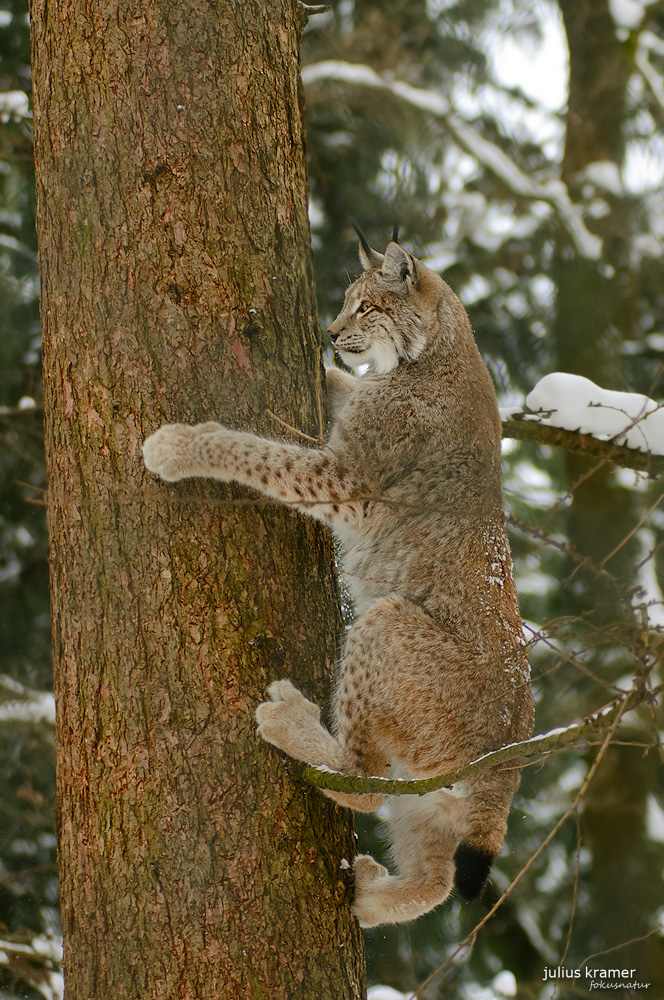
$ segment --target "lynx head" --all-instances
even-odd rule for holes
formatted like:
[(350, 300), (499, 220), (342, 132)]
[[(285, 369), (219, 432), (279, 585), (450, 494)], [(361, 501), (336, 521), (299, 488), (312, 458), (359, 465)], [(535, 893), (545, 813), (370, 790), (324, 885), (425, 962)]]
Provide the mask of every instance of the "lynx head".
[(344, 362), (352, 366), (368, 364), (373, 372), (384, 374), (396, 368), (401, 362), (414, 360), (441, 338), (441, 334), (447, 328), (449, 341), (454, 339), (454, 331), (460, 324), (469, 327), (465, 312), (459, 301), (442, 279), (409, 253), (393, 238), (383, 255), (373, 250), (358, 229), (360, 239), (359, 254), (363, 272), (347, 289), (342, 310), (328, 329), (331, 340)]

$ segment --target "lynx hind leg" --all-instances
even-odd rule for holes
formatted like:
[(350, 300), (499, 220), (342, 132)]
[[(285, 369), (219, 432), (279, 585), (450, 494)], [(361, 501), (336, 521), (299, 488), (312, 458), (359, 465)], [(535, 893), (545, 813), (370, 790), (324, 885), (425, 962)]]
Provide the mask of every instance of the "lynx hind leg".
[(320, 722), (320, 708), (310, 701), (288, 680), (280, 680), (271, 684), (267, 691), (269, 700), (259, 705), (255, 713), (259, 735), (295, 759), (315, 765), (323, 765), (334, 770), (342, 770), (342, 754), (339, 744)]
[(356, 774), (390, 775), (392, 765), (396, 765), (400, 773), (414, 777), (435, 774), (448, 747), (459, 734), (454, 731), (455, 711), (450, 699), (440, 689), (440, 663), (468, 662), (468, 652), (461, 648), (458, 640), (445, 632), (422, 610), (400, 596), (392, 595), (377, 600), (360, 618), (348, 633), (334, 700), (335, 722), (333, 732), (350, 757), (355, 759)]
[[(394, 665), (409, 662), (409, 689), (422, 692), (429, 689), (431, 664), (457, 651), (453, 640), (443, 634), (428, 615), (402, 597), (395, 595), (380, 599), (365, 612), (349, 632), (339, 670), (339, 677), (334, 700), (335, 723), (333, 731), (342, 749), (345, 773), (382, 777), (390, 775), (391, 766), (396, 762), (414, 772), (417, 760), (431, 755), (436, 762), (441, 741), (441, 722), (439, 710), (427, 723), (421, 718), (413, 729), (411, 713), (402, 711), (405, 678)], [(338, 803), (360, 811), (373, 812), (381, 806), (384, 796), (380, 793), (347, 793), (327, 792)]]
[(391, 798), (389, 804), (390, 816), (388, 822), (393, 852), (398, 874), (393, 875), (368, 856), (358, 856), (354, 863), (355, 885), (354, 913), (363, 927), (408, 921), (419, 917), (444, 901), (452, 889), (455, 871), (454, 854), (459, 840), (462, 806), (441, 790), (421, 797), (406, 795)]

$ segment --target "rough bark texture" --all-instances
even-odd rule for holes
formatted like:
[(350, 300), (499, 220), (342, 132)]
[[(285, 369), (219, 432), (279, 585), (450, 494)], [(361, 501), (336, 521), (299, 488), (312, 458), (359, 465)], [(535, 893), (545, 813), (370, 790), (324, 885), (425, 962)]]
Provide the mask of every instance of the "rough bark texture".
[(361, 937), (350, 911), (351, 878), (339, 864), (354, 852), (350, 819), (294, 778), (292, 766), (256, 738), (252, 712), (270, 680), (286, 674), (317, 700), (327, 695), (340, 629), (331, 539), (321, 528), (234, 489), (200, 482), (166, 486), (144, 473), (139, 443), (163, 421), (212, 419), (280, 437), (284, 432), (266, 409), (311, 435), (319, 434), (321, 370), (309, 252), (302, 128), (298, 96), (299, 7), (294, 1), (78, 0), (62, 5), (33, 0), (32, 15), (38, 189), (57, 716), (59, 849), (68, 1000), (356, 998), (363, 996)]

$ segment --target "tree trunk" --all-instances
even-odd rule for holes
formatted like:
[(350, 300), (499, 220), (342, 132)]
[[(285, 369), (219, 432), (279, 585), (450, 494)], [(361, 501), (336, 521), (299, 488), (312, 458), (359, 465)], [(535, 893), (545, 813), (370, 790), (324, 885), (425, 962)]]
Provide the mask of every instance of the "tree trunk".
[(325, 700), (341, 634), (331, 537), (289, 510), (274, 508), (237, 488), (197, 482), (168, 486), (145, 474), (139, 444), (161, 422), (218, 418), (232, 426), (280, 437), (284, 432), (267, 410), (314, 437), (321, 429), (321, 364), (309, 250), (301, 111), (298, 102), (299, 11), (294, 0), (201, 3), (194, 0), (74, 0), (63, 6), (32, 0), (34, 99), (43, 326), (47, 464), (57, 711), (59, 852), (68, 1000), (364, 997), (361, 935), (348, 907), (353, 887), (341, 860), (354, 854), (351, 819), (299, 782), (297, 768), (256, 738), (252, 711), (271, 679), (287, 675), (313, 698)]

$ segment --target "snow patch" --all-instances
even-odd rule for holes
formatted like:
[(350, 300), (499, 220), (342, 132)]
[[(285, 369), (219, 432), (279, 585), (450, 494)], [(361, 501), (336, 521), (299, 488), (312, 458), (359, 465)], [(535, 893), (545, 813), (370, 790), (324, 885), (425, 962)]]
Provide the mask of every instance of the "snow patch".
[(324, 60), (304, 67), (302, 71), (302, 81), (305, 86), (332, 80), (356, 86), (366, 86), (388, 91), (411, 105), (445, 121), (448, 130), (459, 146), (504, 183), (511, 193), (552, 206), (573, 240), (578, 254), (588, 259), (599, 260), (602, 254), (602, 240), (585, 227), (582, 208), (571, 200), (566, 186), (559, 178), (539, 182), (521, 170), (499, 146), (484, 137), (469, 123), (454, 113), (448, 100), (440, 93), (415, 87), (404, 82), (381, 76), (369, 66), (340, 60)]
[(21, 91), (7, 91), (0, 93), (0, 122), (5, 123), (12, 121), (19, 121), (26, 118), (31, 117), (29, 110), (29, 100), (27, 94)]
[(8, 721), (27, 723), (31, 722), (36, 723), (44, 722), (55, 725), (55, 701), (53, 695), (47, 692), (35, 692), (31, 698), (24, 700), (10, 701), (0, 704), (0, 723)]
[(513, 997), (517, 995), (517, 982), (516, 978), (512, 972), (508, 970), (503, 970), (494, 977), (492, 984), (493, 988), (500, 996)]
[(609, 0), (609, 9), (617, 29), (623, 29), (632, 30), (638, 28), (642, 22), (645, 15), (645, 8), (651, 5), (656, 0)]
[(647, 810), (646, 823), (649, 840), (650, 839), (659, 843), (664, 843), (664, 811), (658, 802), (654, 795), (650, 794), (647, 800)]
[[(52, 693), (28, 688), (6, 675), (0, 675), (0, 723), (5, 721), (26, 722), (44, 722), (55, 724), (55, 700)], [(17, 697), (7, 697), (7, 692)]]
[(596, 161), (587, 165), (579, 176), (579, 181), (588, 181), (595, 187), (606, 191), (616, 196), (621, 196), (624, 192), (618, 164), (613, 161)]

